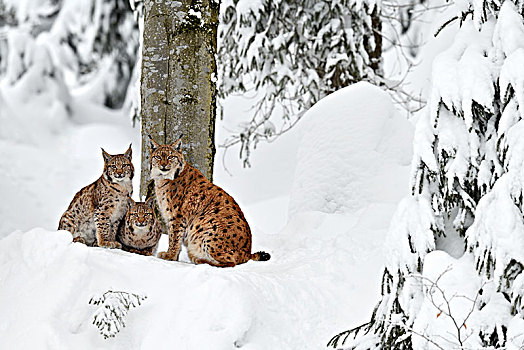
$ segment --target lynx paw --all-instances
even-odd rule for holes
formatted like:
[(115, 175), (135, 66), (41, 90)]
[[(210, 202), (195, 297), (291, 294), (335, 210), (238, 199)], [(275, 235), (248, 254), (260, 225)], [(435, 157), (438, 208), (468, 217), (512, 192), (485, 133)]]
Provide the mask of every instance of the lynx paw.
[(119, 242), (113, 241), (112, 242), (108, 241), (103, 241), (98, 244), (99, 247), (101, 247), (113, 249), (120, 249), (122, 246)]
[(130, 252), (136, 254), (148, 256), (152, 255), (152, 252), (146, 249), (142, 250), (134, 249), (132, 248), (128, 250)]
[(166, 260), (175, 261), (177, 260), (177, 257), (173, 254), (169, 252), (159, 252), (157, 256), (158, 258)]
[(87, 244), (84, 238), (82, 237), (74, 237), (72, 241), (72, 242), (76, 242), (81, 243), (87, 245)]

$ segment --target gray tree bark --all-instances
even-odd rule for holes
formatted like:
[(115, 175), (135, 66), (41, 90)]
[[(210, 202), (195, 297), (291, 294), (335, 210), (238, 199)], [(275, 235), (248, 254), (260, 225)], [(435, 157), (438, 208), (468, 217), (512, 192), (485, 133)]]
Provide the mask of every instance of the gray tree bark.
[(183, 133), (182, 150), (188, 162), (201, 171), (208, 179), (212, 180), (213, 160), (215, 152), (214, 137), (214, 129), (216, 113), (216, 64), (215, 57), (217, 46), (217, 32), (219, 9), (219, 0), (144, 0), (144, 24), (142, 58), (141, 87), (142, 158), (140, 196), (146, 195), (149, 181), (149, 149), (148, 134), (160, 143), (173, 143)]

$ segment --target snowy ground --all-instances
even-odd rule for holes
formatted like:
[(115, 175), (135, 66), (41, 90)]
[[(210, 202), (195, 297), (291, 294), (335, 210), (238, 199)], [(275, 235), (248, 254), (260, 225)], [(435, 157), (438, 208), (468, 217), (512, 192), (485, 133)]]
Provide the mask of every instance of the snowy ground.
[[(73, 244), (68, 233), (55, 231), (59, 217), (76, 191), (99, 176), (102, 166), (99, 146), (111, 153), (121, 153), (131, 141), (136, 158), (138, 131), (128, 126), (89, 121), (88, 105), (78, 106), (77, 121), (68, 122), (67, 131), (39, 135), (40, 139), (30, 143), (7, 137), (0, 138), (0, 192), (4, 198), (0, 205), (0, 266), (0, 348), (97, 349), (145, 349), (172, 344), (178, 349), (322, 349), (332, 335), (368, 320), (379, 295), (380, 278), (387, 250), (383, 244), (390, 219), (400, 198), (408, 192), (408, 177), (412, 134), (411, 125), (396, 115), (388, 96), (379, 89), (367, 84), (358, 84), (342, 90), (321, 101), (308, 112), (297, 129), (271, 145), (261, 145), (250, 169), (242, 169), (231, 159), (238, 156), (230, 151), (226, 156), (227, 172), (221, 164), (221, 153), (217, 157), (215, 180), (239, 201), (253, 229), (254, 250), (264, 250), (273, 254), (269, 262), (251, 262), (231, 269), (164, 261), (123, 252)], [(127, 325), (115, 338), (104, 340), (91, 323), (97, 307), (87, 304), (91, 296), (99, 296), (108, 290), (118, 290), (147, 295), (146, 301), (128, 314)], [(227, 124), (220, 122), (216, 139), (224, 137)]]

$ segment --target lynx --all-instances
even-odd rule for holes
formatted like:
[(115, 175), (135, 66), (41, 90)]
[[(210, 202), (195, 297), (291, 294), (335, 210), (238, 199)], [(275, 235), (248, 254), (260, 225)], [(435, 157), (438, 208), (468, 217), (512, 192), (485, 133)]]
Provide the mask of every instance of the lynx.
[(158, 257), (168, 260), (178, 260), (182, 244), (186, 245), (189, 258), (195, 264), (205, 263), (220, 267), (230, 267), (252, 260), (262, 261), (269, 260), (270, 254), (263, 252), (251, 253), (251, 233), (250, 228), (240, 208), (232, 197), (219, 187), (208, 181), (201, 172), (186, 162), (183, 155), (180, 151), (181, 139), (172, 144), (160, 145), (151, 139), (150, 143), (151, 151), (150, 175), (154, 181), (155, 193), (158, 206), (167, 226), (169, 237), (169, 246), (168, 251), (159, 253)]
[(117, 234), (117, 241), (122, 244), (122, 249), (126, 251), (143, 255), (151, 255), (155, 254), (158, 243), (162, 233), (162, 228), (160, 224), (156, 219), (153, 208), (154, 204), (154, 198), (152, 197), (145, 202), (135, 202), (130, 198), (131, 207), (126, 214)]
[(90, 246), (97, 246), (111, 248), (120, 248), (121, 244), (115, 241), (117, 229), (129, 206), (128, 198), (132, 195), (132, 180), (134, 173), (134, 168), (131, 162), (132, 154), (131, 144), (125, 154), (111, 155), (102, 149), (104, 164), (103, 174), (93, 183), (81, 189), (74, 197), (68, 208), (60, 219), (58, 229), (69, 231), (73, 236), (73, 241), (83, 243)]

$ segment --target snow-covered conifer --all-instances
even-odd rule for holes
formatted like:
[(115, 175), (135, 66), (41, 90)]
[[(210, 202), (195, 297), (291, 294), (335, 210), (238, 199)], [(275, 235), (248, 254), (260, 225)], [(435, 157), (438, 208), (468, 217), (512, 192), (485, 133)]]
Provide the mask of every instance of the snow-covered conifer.
[[(39, 60), (33, 59), (36, 46), (39, 52), (45, 52), (47, 70), (33, 73), (30, 79), (33, 84), (46, 86), (45, 91), (54, 90), (46, 83), (53, 81), (65, 87), (68, 95), (73, 90), (95, 102), (114, 108), (119, 108), (123, 104), (135, 62), (138, 43), (138, 30), (129, 4), (127, 0), (81, 1), (66, 0), (62, 1), (1, 0), (0, 8), (0, 79), (10, 86), (15, 86), (19, 80), (26, 79), (25, 73), (31, 71), (31, 66), (40, 65)], [(66, 103), (62, 95), (57, 94), (54, 99)], [(25, 94), (30, 96), (30, 91)]]
[(455, 3), (456, 15), (445, 24), (459, 26), (453, 44), (434, 59), (431, 91), (426, 109), (418, 120), (415, 136), (412, 178), (412, 195), (401, 202), (390, 228), (388, 245), (392, 257), (384, 272), (382, 287), (382, 299), (376, 307), (370, 322), (334, 338), (330, 345), (352, 349), (392, 349), (437, 348), (436, 343), (447, 349), (454, 340), (444, 329), (445, 318), (427, 314), (428, 290), (413, 277), (424, 275), (435, 268), (435, 251), (445, 251), (451, 266), (469, 265), (474, 272), (447, 286), (452, 290), (459, 283), (475, 285), (470, 294), (480, 294), (467, 324), (468, 337), (459, 348), (498, 347), (519, 348), (519, 338), (524, 332), (522, 321), (524, 313), (522, 304), (524, 273), (524, 209), (523, 205), (524, 179), (524, 68), (524, 4), (520, 1), (466, 0)]

